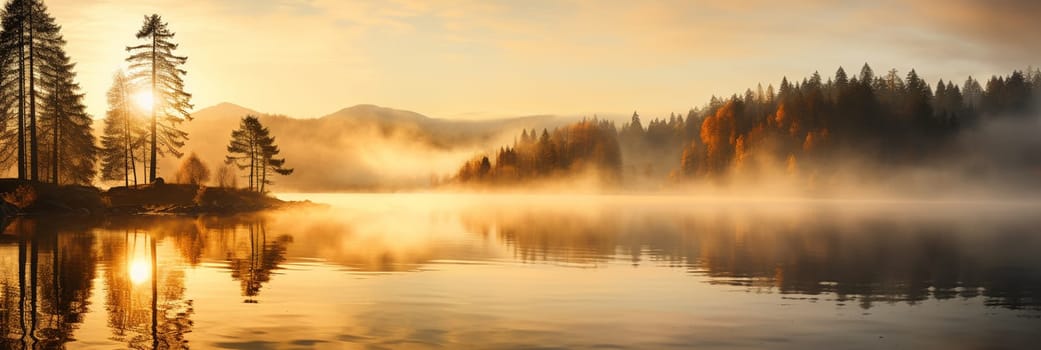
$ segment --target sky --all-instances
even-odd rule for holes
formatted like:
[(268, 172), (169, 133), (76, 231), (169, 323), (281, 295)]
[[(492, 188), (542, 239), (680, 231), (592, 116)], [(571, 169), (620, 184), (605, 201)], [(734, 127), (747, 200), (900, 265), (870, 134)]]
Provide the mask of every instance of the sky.
[(963, 82), (968, 75), (983, 78), (1041, 64), (1041, 1), (1019, 0), (828, 1), (824, 0), (765, 1), (706, 0), (702, 1), (525, 0), (521, 1), (419, 0), (358, 1), (327, 0), (44, 0), (62, 28), (90, 113), (100, 119), (106, 111), (105, 94), (115, 72), (125, 66), (125, 46), (137, 43), (134, 35), (147, 14), (159, 13), (176, 34), (177, 54), (188, 56), (186, 86), (197, 109), (228, 101), (264, 112), (304, 118), (319, 117), (356, 104), (372, 104), (415, 111), (432, 117), (476, 119), (541, 114), (572, 115), (621, 115), (637, 110), (643, 115), (660, 116), (702, 105), (713, 95), (728, 96), (760, 83), (777, 85), (783, 76), (802, 78), (818, 71), (827, 78), (841, 65), (852, 74), (868, 61), (878, 74), (895, 67), (902, 75), (912, 68), (932, 83), (941, 78)]

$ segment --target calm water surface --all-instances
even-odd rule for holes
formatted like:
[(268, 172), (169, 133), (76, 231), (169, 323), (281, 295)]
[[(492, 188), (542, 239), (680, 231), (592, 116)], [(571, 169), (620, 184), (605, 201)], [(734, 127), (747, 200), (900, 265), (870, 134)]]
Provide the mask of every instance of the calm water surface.
[(1041, 211), (1033, 204), (969, 203), (703, 200), (679, 197), (398, 194), (368, 195), (282, 195), (331, 204), (329, 208), (226, 217), (168, 217), (21, 219), (6, 223), (0, 241), (0, 348), (228, 348), (232, 349), (313, 348), (505, 348), (791, 348), (1031, 348), (1041, 342)]

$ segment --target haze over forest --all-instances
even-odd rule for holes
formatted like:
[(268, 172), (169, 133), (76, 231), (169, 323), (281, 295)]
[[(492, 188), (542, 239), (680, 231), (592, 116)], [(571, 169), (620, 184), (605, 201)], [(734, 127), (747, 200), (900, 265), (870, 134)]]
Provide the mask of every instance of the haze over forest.
[[(977, 195), (1011, 195), (1038, 182), (1041, 174), (1036, 150), (1041, 146), (1037, 102), (1041, 93), (1041, 73), (1033, 68), (987, 79), (963, 78), (927, 83), (914, 73), (904, 74), (895, 70), (877, 74), (867, 64), (858, 71), (823, 77), (817, 73), (798, 79), (785, 77), (776, 87), (770, 82), (727, 97), (715, 97), (697, 107), (667, 115), (618, 114), (603, 116), (535, 116), (475, 121), (431, 118), (418, 113), (370, 105), (357, 105), (319, 118), (303, 119), (266, 114), (228, 103), (198, 110), (184, 129), (192, 135), (184, 149), (197, 152), (203, 160), (213, 165), (223, 159), (223, 145), (206, 142), (226, 137), (241, 115), (259, 114), (299, 171), (296, 175), (277, 179), (280, 191), (417, 190), (466, 184), (485, 189), (564, 182), (573, 190), (662, 191), (708, 193), (756, 192), (796, 195), (885, 191), (935, 195), (952, 191)], [(603, 154), (572, 155), (574, 161), (559, 159), (556, 165), (536, 165), (535, 145), (529, 151), (531, 173), (521, 180), (515, 152), (537, 142), (543, 132), (560, 137), (583, 125), (604, 129), (618, 159), (605, 159)], [(163, 159), (160, 169), (176, 169), (176, 159)], [(504, 159), (514, 155), (512, 169), (503, 169)], [(478, 174), (484, 156), (489, 159), (483, 174)], [(552, 139), (561, 153), (562, 139)]]
[[(111, 38), (124, 56), (104, 95), (97, 90), (97, 70), (81, 75), (77, 61), (84, 29), (74, 20), (68, 28), (41, 0), (12, 0), (5, 7), (0, 49), (0, 170), (3, 176), (61, 184), (114, 186), (146, 184), (157, 179), (268, 191), (293, 192), (444, 190), (554, 190), (562, 186), (572, 191), (660, 191), (684, 193), (739, 193), (802, 196), (863, 196), (868, 194), (1031, 195), (1041, 172), (1036, 138), (1041, 100), (1041, 70), (1028, 66), (994, 74), (995, 67), (1014, 67), (1033, 58), (1003, 42), (991, 48), (1008, 51), (1009, 57), (970, 56), (973, 63), (954, 68), (936, 57), (916, 55), (921, 70), (862, 65), (833, 68), (828, 55), (813, 56), (817, 66), (791, 76), (792, 66), (755, 76), (729, 69), (730, 79), (697, 80), (685, 70), (670, 70), (663, 80), (690, 80), (690, 86), (668, 85), (668, 105), (642, 91), (606, 91), (571, 62), (556, 62), (564, 75), (580, 77), (592, 88), (527, 101), (548, 114), (492, 119), (433, 118), (409, 110), (411, 103), (382, 107), (363, 103), (316, 118), (297, 119), (227, 102), (202, 108), (196, 103), (238, 93), (215, 93), (208, 86), (196, 92), (192, 80), (223, 76), (210, 70), (193, 71), (194, 61), (208, 68), (217, 61), (208, 52), (189, 61), (185, 48), (211, 41), (195, 36), (196, 21), (168, 23), (160, 14), (146, 15), (138, 31), (122, 30)], [(300, 94), (320, 95), (347, 86), (357, 90), (360, 85), (284, 84), (263, 84), (286, 92), (277, 99), (298, 105), (308, 102)], [(945, 13), (921, 13), (921, 23), (903, 17), (896, 21), (925, 33), (961, 33), (936, 19), (950, 17)], [(532, 96), (505, 89), (455, 94), (470, 97), (468, 104), (455, 102), (456, 112), (472, 104), (488, 111), (487, 93), (521, 100)], [(685, 107), (668, 113), (659, 111), (677, 105), (675, 96), (703, 96), (707, 86), (717, 92), (741, 81), (764, 81), (705, 99), (686, 97)], [(657, 75), (640, 71), (630, 62), (610, 70), (644, 86)], [(549, 106), (561, 99), (590, 111), (611, 111), (606, 114), (553, 113)], [(980, 10), (980, 14), (1005, 16), (1007, 25), (1026, 30), (1036, 23), (1015, 14)], [(738, 15), (743, 9), (712, 4), (702, 10)], [(106, 98), (105, 117), (90, 113), (99, 94)], [(416, 20), (429, 16), (422, 7), (412, 14), (378, 15)], [(1035, 9), (1030, 3), (1012, 1), (1001, 9)], [(498, 83), (505, 87), (528, 79), (507, 77)], [(677, 2), (654, 9), (692, 10)], [(428, 78), (450, 88), (460, 80)], [(824, 6), (821, 12), (842, 13), (850, 8)], [(975, 42), (998, 42), (985, 37), (965, 36)], [(181, 23), (193, 34), (176, 36)], [(286, 15), (278, 6), (260, 11)], [(501, 67), (500, 72), (524, 68), (518, 64)], [(512, 115), (507, 107), (487, 115)], [(633, 9), (621, 14), (656, 15)], [(420, 100), (413, 91), (402, 88), (402, 94)], [(258, 70), (238, 77), (253, 81)], [(609, 3), (597, 11), (613, 15)], [(841, 24), (855, 27), (862, 24), (851, 19)], [(364, 102), (366, 93), (346, 100)], [(620, 104), (632, 104), (634, 111), (619, 109)], [(91, 63), (110, 54), (84, 58)], [(872, 62), (873, 54), (863, 53), (863, 61)]]

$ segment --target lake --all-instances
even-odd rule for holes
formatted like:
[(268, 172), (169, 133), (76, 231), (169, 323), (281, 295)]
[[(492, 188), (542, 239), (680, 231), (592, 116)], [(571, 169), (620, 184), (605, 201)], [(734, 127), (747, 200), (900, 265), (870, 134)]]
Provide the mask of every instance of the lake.
[(0, 348), (72, 348), (381, 349), (474, 348), (488, 349), (853, 348), (1030, 348), (1041, 342), (1041, 207), (1033, 203), (721, 199), (668, 196), (603, 195), (283, 194), (281, 198), (304, 199), (330, 204), (324, 208), (221, 217), (23, 218), (7, 223), (0, 238)]

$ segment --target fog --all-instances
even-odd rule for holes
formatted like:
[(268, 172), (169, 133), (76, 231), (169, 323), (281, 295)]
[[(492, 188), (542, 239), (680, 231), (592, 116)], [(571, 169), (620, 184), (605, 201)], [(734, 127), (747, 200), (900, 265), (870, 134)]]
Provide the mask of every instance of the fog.
[[(416, 113), (368, 105), (353, 106), (320, 118), (302, 119), (265, 114), (231, 104), (222, 104), (194, 113), (195, 119), (183, 125), (191, 137), (182, 149), (185, 153), (194, 152), (212, 169), (222, 165), (232, 130), (238, 127), (239, 119), (248, 114), (257, 115), (275, 138), (288, 167), (296, 169), (292, 176), (273, 178), (275, 192), (393, 191), (430, 187), (433, 178), (440, 179), (453, 174), (460, 164), (487, 148), (512, 142), (514, 130), (536, 127), (551, 127), (563, 122), (554, 118), (539, 116), (483, 121), (456, 121), (430, 118)], [(173, 157), (160, 159), (159, 174), (168, 179), (173, 179), (179, 160)], [(241, 185), (249, 180), (240, 177), (237, 183)]]
[[(823, 198), (858, 198), (865, 199), (906, 198), (914, 200), (1028, 200), (1038, 197), (1041, 180), (1041, 121), (1038, 116), (987, 116), (977, 125), (965, 128), (922, 162), (893, 164), (867, 157), (873, 150), (837, 150), (826, 159), (806, 160), (795, 169), (783, 159), (772, 158), (752, 148), (744, 160), (721, 176), (680, 179), (676, 177), (679, 165), (678, 152), (637, 154), (623, 151), (621, 180), (614, 180), (595, 167), (586, 167), (544, 178), (505, 185), (483, 186), (455, 183), (452, 178), (466, 161), (485, 154), (492, 158), (501, 147), (513, 147), (521, 130), (551, 130), (576, 119), (546, 116), (483, 121), (455, 121), (430, 118), (410, 112), (371, 106), (357, 106), (317, 119), (299, 119), (261, 114), (265, 126), (269, 127), (294, 174), (274, 179), (274, 192), (434, 191), (446, 192), (639, 193), (673, 193), (700, 197)], [(237, 124), (238, 115), (260, 114), (234, 105), (222, 105), (198, 114), (186, 127), (192, 136), (183, 151), (197, 153), (213, 169), (222, 163), (227, 136)], [(178, 160), (168, 156), (160, 162), (160, 175), (172, 178)]]

